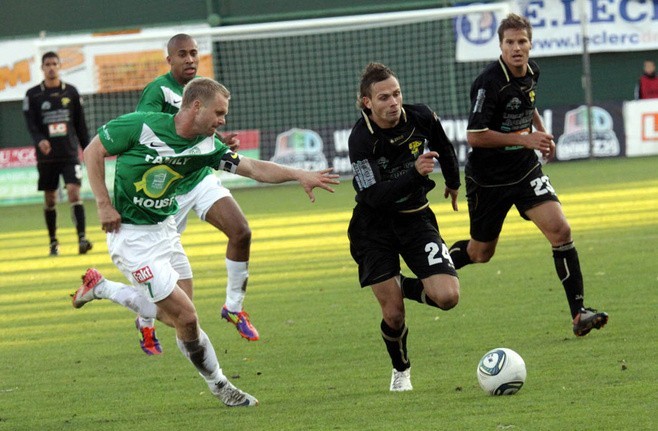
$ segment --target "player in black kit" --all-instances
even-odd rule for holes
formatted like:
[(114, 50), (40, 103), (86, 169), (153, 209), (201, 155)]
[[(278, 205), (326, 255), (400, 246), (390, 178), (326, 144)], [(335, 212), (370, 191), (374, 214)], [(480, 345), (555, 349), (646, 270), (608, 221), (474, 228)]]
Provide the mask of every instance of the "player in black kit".
[(45, 210), (44, 215), (50, 239), (50, 255), (59, 255), (59, 245), (56, 234), (57, 224), (57, 216), (56, 207), (60, 176), (64, 179), (73, 219), (77, 228), (79, 254), (83, 254), (92, 249), (92, 245), (85, 235), (85, 211), (80, 195), (82, 172), (78, 154), (78, 144), (84, 149), (89, 142), (89, 137), (80, 97), (75, 87), (62, 81), (59, 74), (61, 66), (59, 56), (54, 52), (47, 52), (42, 57), (42, 69), (45, 79), (38, 85), (29, 89), (26, 94), (23, 105), (23, 109), (29, 131), (36, 148), (37, 164), (39, 175), (38, 190), (44, 191)]
[[(457, 210), (457, 196), (460, 185), (459, 167), (454, 148), (445, 133), (436, 115), (425, 105), (403, 105), (400, 85), (394, 73), (387, 67), (378, 63), (370, 63), (363, 72), (357, 102), (362, 111), (362, 117), (356, 122), (349, 137), (349, 155), (354, 173), (353, 185), (356, 191), (356, 203), (348, 230), (351, 254), (358, 266), (361, 287), (370, 286), (381, 307), (382, 314), (381, 333), (393, 365), (390, 391), (412, 390), (407, 345), (408, 331), (405, 322), (404, 297), (446, 310), (453, 308), (459, 300), (459, 281), (447, 248), (441, 237), (435, 216), (429, 205), (427, 195), (436, 185), (428, 176), (433, 171), (437, 157), (445, 180), (444, 197), (452, 200), (453, 209)], [(407, 278), (400, 274), (400, 255), (417, 278)]]
[(584, 336), (593, 329), (599, 329), (607, 323), (608, 314), (584, 307), (583, 279), (577, 253), (571, 234), (571, 230), (549, 178), (542, 171), (536, 149), (547, 159), (553, 158), (555, 147), (552, 134), (546, 133), (541, 117), (534, 105), (539, 71), (537, 64), (529, 59), (533, 30), (527, 19), (512, 13), (502, 21), (498, 31), (501, 53), (500, 59), (488, 65), (471, 85), (471, 111), (468, 124), (467, 139), (472, 149), (468, 159), (465, 172), (470, 221), (470, 240), (457, 241), (449, 250), (457, 270), (467, 264), (488, 262), (493, 256), (507, 211), (514, 205), (522, 217), (533, 222), (550, 242), (557, 274), (563, 285), (571, 311), (573, 331), (576, 336)]

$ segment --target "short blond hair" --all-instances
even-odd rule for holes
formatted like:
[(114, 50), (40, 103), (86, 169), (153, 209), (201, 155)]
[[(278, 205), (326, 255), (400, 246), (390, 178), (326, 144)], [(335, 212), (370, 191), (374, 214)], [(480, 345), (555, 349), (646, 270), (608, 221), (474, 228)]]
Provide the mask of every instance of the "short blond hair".
[(214, 98), (216, 94), (220, 94), (228, 99), (231, 97), (230, 91), (223, 85), (212, 79), (203, 77), (199, 77), (192, 80), (185, 86), (182, 98), (181, 109), (189, 107), (196, 100), (200, 100), (205, 105)]

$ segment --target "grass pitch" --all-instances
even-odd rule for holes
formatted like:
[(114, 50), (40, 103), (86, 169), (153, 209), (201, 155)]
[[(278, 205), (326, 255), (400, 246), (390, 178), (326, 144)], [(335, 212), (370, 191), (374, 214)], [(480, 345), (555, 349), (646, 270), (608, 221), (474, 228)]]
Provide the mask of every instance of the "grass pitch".
[[(132, 313), (108, 301), (96, 301), (74, 311), (69, 298), (87, 267), (96, 266), (108, 279), (124, 280), (109, 258), (93, 202), (87, 202), (89, 233), (95, 249), (79, 257), (66, 203), (59, 206), (61, 256), (49, 258), (41, 205), (0, 208), (0, 430), (428, 430), (656, 430), (658, 291), (658, 157), (574, 162), (546, 166), (572, 227), (586, 283), (586, 304), (610, 313), (608, 326), (581, 339), (572, 335), (567, 302), (554, 270), (549, 244), (532, 224), (510, 211), (495, 258), (488, 264), (467, 266), (460, 271), (462, 294), (460, 304), (449, 313), (408, 302), (407, 311), (413, 392), (392, 394), (388, 390), (391, 368), (379, 331), (380, 311), (372, 292), (358, 287), (356, 267), (349, 255), (346, 231), (353, 204), (353, 189), (345, 180), (334, 195), (318, 191), (316, 204), (310, 204), (300, 187), (289, 186), (233, 191), (251, 223), (253, 238), (249, 286), (245, 306), (262, 337), (259, 342), (246, 342), (218, 315), (225, 296), (224, 236), (192, 216), (183, 240), (195, 273), (195, 299), (202, 325), (213, 342), (225, 373), (240, 387), (258, 397), (262, 405), (251, 409), (227, 409), (209, 394), (204, 382), (175, 346), (173, 330), (157, 325), (165, 354), (149, 358), (140, 351)], [(528, 369), (527, 383), (516, 396), (488, 397), (478, 386), (475, 371), (478, 360), (489, 348), (509, 347), (522, 354)], [(446, 243), (468, 237), (467, 206), (462, 192), (459, 213), (454, 213), (436, 190), (431, 196)]]

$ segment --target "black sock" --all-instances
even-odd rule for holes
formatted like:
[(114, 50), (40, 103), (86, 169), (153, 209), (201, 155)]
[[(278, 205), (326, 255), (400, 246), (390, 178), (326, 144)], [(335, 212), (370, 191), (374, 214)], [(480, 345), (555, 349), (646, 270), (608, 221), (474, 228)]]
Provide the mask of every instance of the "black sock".
[(57, 225), (57, 212), (56, 208), (44, 208), (44, 215), (47, 228), (50, 240), (51, 243), (57, 241), (56, 235)]
[(579, 263), (578, 254), (573, 243), (571, 242), (558, 247), (553, 247), (553, 256), (557, 274), (563, 285), (569, 305), (572, 317), (575, 317), (583, 306), (584, 294), (583, 279)]
[(410, 367), (410, 362), (407, 355), (407, 340), (408, 330), (404, 323), (401, 329), (395, 330), (389, 327), (383, 319), (381, 322), (381, 331), (382, 337), (386, 345), (387, 350), (391, 358), (393, 367), (398, 371), (404, 371)]
[(414, 278), (409, 278), (404, 276), (400, 273), (400, 281), (403, 297), (409, 299), (413, 300), (417, 302), (438, 308), (440, 308), (432, 299), (428, 298), (425, 294), (423, 285), (420, 279)]
[(72, 219), (76, 227), (78, 238), (81, 239), (85, 237), (85, 232), (86, 228), (85, 221), (85, 211), (84, 207), (82, 203), (76, 203), (71, 206), (71, 211)]
[(459, 269), (466, 265), (473, 263), (467, 252), (467, 247), (470, 240), (462, 240), (456, 242), (451, 246), (449, 250), (451, 258), (455, 267), (455, 269)]

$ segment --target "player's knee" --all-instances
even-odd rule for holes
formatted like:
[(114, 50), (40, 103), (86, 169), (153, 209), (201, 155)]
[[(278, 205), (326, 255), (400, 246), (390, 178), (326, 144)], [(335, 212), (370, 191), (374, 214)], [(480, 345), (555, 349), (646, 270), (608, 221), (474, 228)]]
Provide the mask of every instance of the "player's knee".
[(244, 221), (235, 226), (228, 235), (230, 240), (239, 245), (243, 247), (249, 247), (251, 241), (252, 233), (248, 223), (245, 219)]
[(448, 295), (446, 295), (439, 305), (442, 310), (448, 310), (453, 308), (458, 304), (460, 295), (458, 290), (454, 291), (450, 291)]
[(189, 312), (180, 313), (176, 320), (175, 325), (176, 327), (181, 329), (186, 333), (196, 333), (198, 325), (198, 318), (196, 312), (193, 311)]
[(460, 287), (459, 280), (456, 276), (448, 274), (439, 274), (423, 279), (423, 291), (426, 298), (421, 301), (433, 307), (437, 307), (443, 310), (448, 310), (455, 307), (458, 304), (460, 296)]
[(405, 321), (405, 315), (404, 310), (394, 309), (396, 310), (383, 310), (383, 318), (387, 325), (391, 328), (395, 330), (401, 329), (404, 325)]
[(248, 224), (245, 220), (245, 223), (238, 225), (232, 226), (231, 228), (224, 231), (228, 239), (229, 243), (229, 248), (236, 250), (240, 250), (248, 252), (250, 250), (251, 238), (252, 234)]
[(492, 258), (495, 252), (495, 248), (491, 247), (487, 247), (485, 248), (477, 248), (471, 249), (469, 248), (468, 252), (471, 259), (474, 263), (485, 263), (489, 262)]
[(569, 223), (562, 223), (553, 233), (551, 242), (561, 244), (567, 243), (572, 241), (571, 230)]
[(455, 307), (458, 303), (460, 298), (459, 285), (458, 283), (451, 283), (451, 284), (442, 288), (440, 293), (435, 301), (439, 307), (443, 310), (449, 310)]

